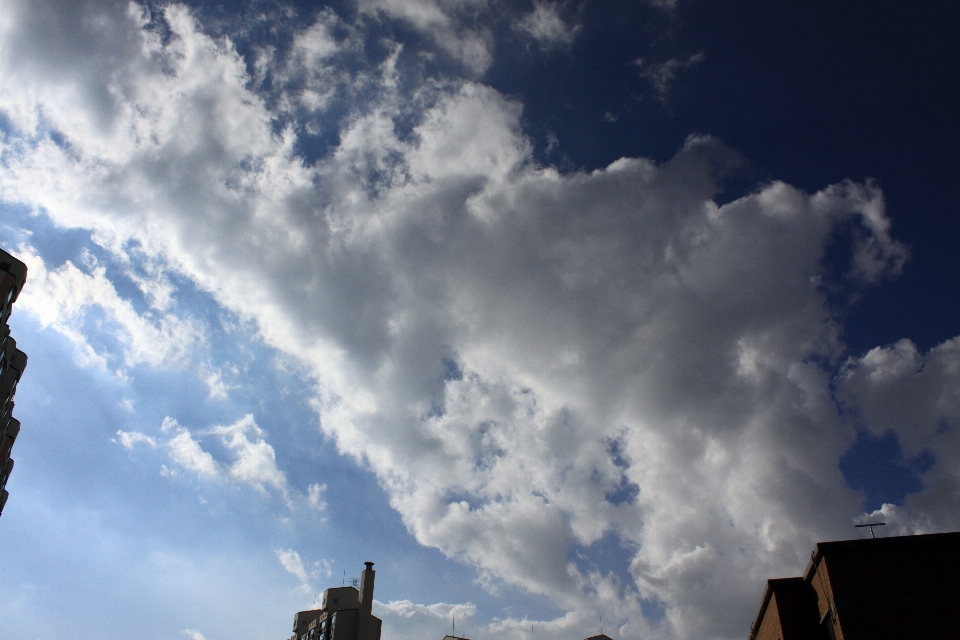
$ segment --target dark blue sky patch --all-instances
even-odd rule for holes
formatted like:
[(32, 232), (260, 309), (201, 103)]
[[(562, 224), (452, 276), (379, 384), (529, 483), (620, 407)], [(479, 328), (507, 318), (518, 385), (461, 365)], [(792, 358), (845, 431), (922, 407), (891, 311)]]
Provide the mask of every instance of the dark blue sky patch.
[(653, 600), (641, 599), (640, 602), (641, 609), (645, 618), (649, 621), (654, 623), (658, 623), (662, 621), (666, 614), (666, 607), (664, 603)]
[(612, 461), (619, 469), (628, 469), (630, 464), (625, 455), (625, 445), (624, 438), (627, 436), (621, 432), (616, 438), (611, 437), (607, 439), (608, 450), (611, 456)]
[[(620, 482), (616, 487), (605, 494), (605, 499), (615, 505), (632, 504), (640, 494), (640, 487), (635, 483), (629, 481), (625, 474), (621, 476)], [(618, 437), (607, 439), (608, 450), (613, 463), (619, 468), (625, 470), (629, 468), (630, 462), (625, 455), (624, 442), (625, 434), (621, 433)]]
[(57, 227), (45, 213), (34, 215), (28, 207), (19, 204), (0, 201), (0, 244), (6, 251), (16, 254), (17, 246), (22, 243), (32, 246), (50, 268), (56, 268), (68, 259), (76, 264), (80, 262), (84, 249), (91, 245), (90, 232), (82, 229), (64, 229)]
[(864, 492), (864, 509), (869, 512), (879, 509), (884, 503), (902, 505), (907, 494), (921, 491), (924, 487), (920, 476), (932, 466), (936, 460), (926, 451), (911, 460), (905, 459), (896, 434), (888, 432), (879, 438), (860, 430), (855, 444), (840, 458), (839, 466), (849, 487)]
[(630, 482), (626, 476), (623, 476), (619, 485), (614, 490), (606, 492), (605, 499), (609, 502), (618, 506), (624, 504), (633, 504), (640, 494), (640, 488), (636, 483)]
[[(893, 223), (893, 236), (911, 248), (912, 258), (900, 278), (865, 293), (846, 318), (845, 339), (854, 354), (909, 336), (923, 351), (960, 332), (960, 291), (941, 275), (960, 271), (960, 218), (952, 185), (960, 167), (960, 45), (953, 31), (960, 20), (960, 4), (930, 3), (908, 7), (889, 1), (873, 3), (744, 2), (731, 5), (699, 1), (682, 1), (669, 13), (643, 3), (585, 4), (581, 31), (570, 54), (549, 57), (502, 55), (483, 79), (524, 103), (524, 125), (535, 141), (539, 161), (569, 169), (602, 167), (622, 156), (645, 156), (665, 163), (692, 133), (714, 135), (747, 158), (740, 172), (722, 186), (721, 202), (747, 193), (776, 178), (811, 193), (848, 178), (860, 182), (873, 177), (882, 188)], [(702, 51), (702, 61), (677, 71), (661, 101), (634, 62), (640, 58), (653, 64), (686, 59)], [(547, 153), (549, 135), (555, 135), (559, 143)]]
[(620, 582), (621, 590), (634, 587), (634, 578), (629, 572), (629, 567), (636, 550), (628, 546), (614, 531), (608, 531), (604, 536), (588, 546), (576, 545), (570, 551), (569, 558), (583, 573), (598, 572), (605, 576), (612, 573)]
[(458, 364), (453, 358), (448, 357), (442, 359), (443, 369), (443, 377), (444, 381), (454, 380), (455, 381), (462, 380), (463, 375), (462, 370)]
[(835, 224), (825, 246), (821, 262), (822, 272), (819, 283), (818, 290), (824, 297), (831, 312), (841, 321), (847, 317), (861, 300), (875, 289), (898, 277), (898, 273), (887, 273), (879, 282), (864, 284), (855, 272), (855, 259), (857, 251), (872, 234), (859, 216), (851, 216), (840, 220)]

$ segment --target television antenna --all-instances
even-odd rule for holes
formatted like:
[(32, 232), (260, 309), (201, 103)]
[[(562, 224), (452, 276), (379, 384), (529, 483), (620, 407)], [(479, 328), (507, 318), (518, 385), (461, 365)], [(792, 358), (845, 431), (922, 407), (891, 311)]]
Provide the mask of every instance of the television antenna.
[(855, 528), (869, 527), (871, 538), (875, 538), (874, 531), (873, 527), (878, 526), (883, 526), (887, 523), (883, 522), (878, 522), (874, 523), (869, 523), (859, 524), (855, 525)]

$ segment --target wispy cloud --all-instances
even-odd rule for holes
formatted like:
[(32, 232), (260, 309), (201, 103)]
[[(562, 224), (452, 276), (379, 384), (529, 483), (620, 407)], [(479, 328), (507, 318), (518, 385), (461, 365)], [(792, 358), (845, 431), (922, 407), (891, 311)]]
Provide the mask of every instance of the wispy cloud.
[(668, 93), (678, 73), (704, 61), (706, 56), (703, 51), (689, 56), (686, 60), (672, 58), (663, 62), (654, 62), (640, 58), (634, 61), (634, 65), (640, 68), (642, 77), (649, 81), (657, 96), (661, 100), (665, 100)]
[(523, 16), (516, 24), (516, 28), (529, 34), (544, 48), (567, 47), (573, 43), (580, 29), (580, 25), (570, 24), (562, 18), (560, 11), (565, 5), (558, 3), (542, 1), (536, 1), (533, 11)]
[[(171, 417), (165, 417), (160, 429), (163, 438), (155, 438), (139, 432), (118, 431), (116, 442), (128, 450), (141, 444), (154, 448), (160, 447), (167, 452), (171, 461), (184, 471), (200, 478), (209, 479), (217, 478), (247, 485), (262, 493), (266, 493), (268, 488), (272, 489), (289, 504), (288, 488), (285, 474), (277, 468), (275, 450), (264, 439), (265, 434), (257, 425), (252, 415), (247, 414), (231, 425), (218, 425), (198, 432), (203, 437), (215, 436), (225, 448), (233, 454), (233, 460), (217, 461), (210, 452), (204, 449), (197, 437)], [(308, 500), (312, 507), (321, 511), (325, 504), (322, 500), (322, 490), (319, 485), (311, 485)]]
[(119, 429), (116, 434), (117, 438), (115, 441), (126, 449), (130, 450), (139, 444), (143, 444), (152, 448), (156, 448), (157, 444), (155, 439), (139, 432), (126, 432)]
[(214, 459), (211, 454), (203, 450), (199, 442), (195, 440), (190, 432), (168, 416), (164, 421), (161, 430), (168, 435), (168, 440), (163, 444), (170, 456), (171, 460), (187, 471), (203, 478), (211, 478), (218, 477), (221, 472), (220, 466)]
[(314, 592), (310, 582), (321, 576), (328, 578), (331, 576), (330, 563), (325, 560), (315, 561), (309, 566), (303, 562), (298, 552), (292, 549), (276, 549), (275, 553), (284, 570), (297, 578), (300, 582), (299, 590), (307, 594)]
[(230, 477), (237, 481), (250, 485), (259, 491), (264, 492), (267, 486), (271, 487), (287, 499), (286, 475), (277, 468), (275, 450), (263, 439), (264, 433), (257, 425), (252, 415), (248, 414), (233, 424), (213, 427), (210, 431), (221, 439), (222, 443), (236, 455), (236, 460), (226, 469)]
[[(138, 312), (129, 299), (121, 296), (106, 274), (106, 268), (89, 255), (87, 270), (82, 270), (68, 261), (51, 272), (31, 246), (23, 246), (18, 254), (28, 264), (31, 284), (19, 301), (19, 307), (35, 316), (42, 326), (53, 328), (70, 339), (77, 346), (80, 361), (106, 369), (113, 363), (128, 367), (144, 364), (155, 367), (170, 366), (181, 367), (187, 365), (189, 353), (205, 344), (205, 331), (201, 324), (189, 317), (180, 317), (171, 312)], [(167, 310), (170, 305), (165, 301), (161, 306)]]
[(312, 508), (321, 513), (325, 512), (328, 506), (324, 498), (327, 487), (325, 483), (321, 484), (314, 483), (309, 485), (308, 490), (308, 503)]
[(285, 570), (299, 579), (303, 583), (307, 583), (308, 579), (306, 571), (298, 553), (291, 549), (287, 550), (277, 549), (276, 554), (278, 559)]

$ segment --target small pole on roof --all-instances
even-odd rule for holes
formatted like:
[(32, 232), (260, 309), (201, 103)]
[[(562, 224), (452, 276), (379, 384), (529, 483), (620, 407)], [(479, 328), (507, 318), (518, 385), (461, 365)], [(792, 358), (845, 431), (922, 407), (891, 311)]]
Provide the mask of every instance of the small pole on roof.
[(455, 613), (452, 613), (452, 636), (455, 637)]
[(859, 524), (855, 525), (855, 528), (869, 527), (871, 538), (875, 538), (874, 531), (873, 527), (878, 526), (883, 526), (887, 523), (883, 522), (879, 522), (875, 523), (869, 523)]
[(602, 614), (600, 617), (600, 635), (603, 635), (602, 618)]

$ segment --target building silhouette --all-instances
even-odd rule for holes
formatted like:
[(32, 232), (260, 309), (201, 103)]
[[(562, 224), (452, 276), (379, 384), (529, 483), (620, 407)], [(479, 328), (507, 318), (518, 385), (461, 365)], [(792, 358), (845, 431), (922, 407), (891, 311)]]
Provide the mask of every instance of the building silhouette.
[(25, 264), (4, 251), (0, 250), (0, 319), (0, 515), (9, 497), (6, 486), (14, 465), (12, 455), (12, 448), (20, 430), (20, 422), (12, 416), (14, 405), (13, 400), (19, 381), (26, 366), (27, 358), (26, 354), (18, 349), (15, 341), (10, 335), (8, 320), (13, 307), (26, 280), (27, 269)]
[(749, 640), (877, 640), (913, 638), (960, 638), (958, 615), (960, 611), (960, 532), (950, 533), (817, 543), (803, 576), (768, 580), (759, 611), (750, 631)]
[(382, 620), (372, 615), (372, 610), (375, 575), (372, 562), (366, 562), (361, 576), (359, 590), (353, 586), (330, 588), (324, 591), (320, 609), (301, 611), (294, 615), (292, 640), (380, 640)]

